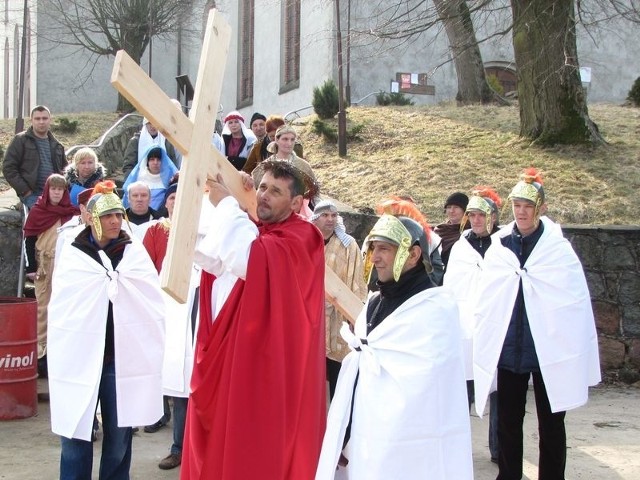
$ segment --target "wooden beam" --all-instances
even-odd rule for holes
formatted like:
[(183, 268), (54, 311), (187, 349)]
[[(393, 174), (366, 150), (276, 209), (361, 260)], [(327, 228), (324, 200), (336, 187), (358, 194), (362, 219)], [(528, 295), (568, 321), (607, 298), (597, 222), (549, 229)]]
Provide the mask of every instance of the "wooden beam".
[[(212, 9), (208, 18), (191, 111), (188, 119), (172, 102), (168, 97), (125, 52), (121, 51), (117, 53), (111, 78), (112, 85), (126, 98), (183, 154), (183, 158), (164, 268), (161, 273), (161, 286), (168, 294), (181, 303), (186, 301), (203, 197), (204, 183), (207, 177), (215, 178), (220, 172), (230, 191), (252, 218), (256, 219), (256, 193), (244, 189), (241, 175), (225, 157), (211, 144), (222, 85), (231, 32), (230, 26)], [(325, 286), (326, 298), (344, 315), (353, 322), (359, 313), (363, 304), (343, 282), (327, 266), (325, 276)]]

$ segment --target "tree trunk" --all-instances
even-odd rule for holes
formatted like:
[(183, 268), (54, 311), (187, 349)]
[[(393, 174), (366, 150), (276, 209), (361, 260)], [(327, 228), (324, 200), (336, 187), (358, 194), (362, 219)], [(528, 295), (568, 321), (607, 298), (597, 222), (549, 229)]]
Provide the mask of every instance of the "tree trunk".
[(482, 58), (475, 34), (474, 28), (466, 1), (462, 0), (433, 0), (440, 18), (444, 24), (456, 69), (458, 85), (457, 101), (462, 104), (487, 103), (493, 99), (492, 91), (487, 83)]
[(520, 135), (542, 144), (605, 143), (595, 123), (589, 118), (585, 92), (580, 81), (576, 41), (574, 0), (511, 0), (513, 15), (513, 42), (518, 81), (518, 91), (520, 111)]

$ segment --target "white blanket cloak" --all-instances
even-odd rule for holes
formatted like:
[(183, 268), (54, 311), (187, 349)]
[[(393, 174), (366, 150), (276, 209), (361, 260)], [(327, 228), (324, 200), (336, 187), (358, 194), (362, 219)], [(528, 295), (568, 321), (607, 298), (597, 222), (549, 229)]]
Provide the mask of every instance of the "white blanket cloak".
[(452, 247), (444, 278), (443, 285), (452, 291), (458, 304), (465, 364), (465, 375), (467, 380), (473, 380), (473, 336), (475, 327), (474, 312), (475, 306), (478, 300), (479, 278), (483, 267), (484, 259), (471, 245), (466, 238), (472, 231), (467, 229)]
[(570, 244), (562, 235), (560, 226), (545, 217), (541, 217), (545, 229), (522, 269), (516, 255), (502, 245), (500, 239), (512, 233), (514, 221), (492, 236), (492, 243), (485, 255), (484, 269), (480, 279), (479, 301), (476, 311), (476, 329), (474, 337), (474, 375), (476, 411), (481, 417), (493, 383), (499, 358), (512, 313), (520, 282), (522, 281), (525, 305), (540, 367), (548, 395), (552, 412), (566, 411), (586, 404), (588, 397), (588, 387), (596, 384), (601, 380), (597, 336), (588, 287), (581, 264)]
[(106, 255), (100, 251), (103, 266), (68, 242), (63, 245), (58, 266), (54, 271), (52, 296), (49, 307), (48, 342), (48, 366), (52, 431), (68, 438), (90, 440), (103, 362), (107, 313), (109, 299), (113, 304), (114, 332), (118, 423), (120, 427), (152, 424), (163, 415), (161, 375), (164, 345), (164, 330), (165, 306), (155, 268), (141, 243), (135, 241), (125, 247), (123, 258), (114, 272)]
[[(340, 332), (352, 348), (359, 347), (361, 351), (352, 350), (343, 360), (336, 392), (330, 408), (316, 479), (333, 480), (350, 414), (352, 397), (354, 403), (351, 436), (348, 446), (347, 478), (374, 480), (402, 479), (463, 480), (473, 478), (471, 438), (457, 308), (454, 297), (440, 286), (426, 290), (409, 299), (390, 315), (366, 337), (366, 309), (366, 305), (357, 319), (354, 336), (345, 324)], [(358, 378), (355, 393), (353, 389), (357, 374)], [(365, 336), (368, 344), (361, 341)]]
[(167, 312), (166, 323), (166, 340), (162, 371), (163, 385), (163, 393), (168, 396), (185, 398), (189, 396), (190, 390), (190, 381), (192, 373), (195, 341), (194, 332), (196, 332), (199, 319), (199, 313), (196, 318), (195, 328), (192, 329), (192, 322), (191, 318), (194, 302), (198, 302), (200, 298), (195, 295), (195, 291), (200, 282), (201, 269), (194, 265), (191, 270), (190, 282), (187, 303), (181, 304), (167, 294), (163, 292), (165, 299)]

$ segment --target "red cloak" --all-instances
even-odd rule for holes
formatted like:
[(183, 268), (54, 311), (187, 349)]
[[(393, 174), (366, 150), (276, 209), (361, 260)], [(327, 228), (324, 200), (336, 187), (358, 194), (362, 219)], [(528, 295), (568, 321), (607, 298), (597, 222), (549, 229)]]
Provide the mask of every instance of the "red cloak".
[(52, 205), (49, 199), (50, 181), (48, 177), (45, 183), (42, 195), (39, 196), (36, 202), (29, 212), (23, 229), (25, 236), (35, 236), (39, 235), (50, 228), (60, 219), (60, 226), (67, 222), (71, 217), (80, 213), (79, 209), (72, 204), (70, 198), (69, 191), (65, 189), (61, 201), (56, 205)]
[(259, 235), (251, 247), (245, 280), (238, 280), (214, 323), (211, 322), (211, 288), (214, 277), (204, 272), (201, 287), (201, 318), (197, 341), (182, 458), (181, 479), (252, 480), (305, 480), (314, 478), (326, 423), (324, 295), (324, 257), (322, 236), (313, 225), (294, 214), (282, 223), (259, 226)]

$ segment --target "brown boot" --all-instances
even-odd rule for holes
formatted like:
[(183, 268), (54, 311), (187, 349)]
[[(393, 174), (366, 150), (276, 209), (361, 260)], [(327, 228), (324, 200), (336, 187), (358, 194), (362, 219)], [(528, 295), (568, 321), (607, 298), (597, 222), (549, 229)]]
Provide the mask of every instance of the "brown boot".
[(167, 470), (172, 469), (178, 467), (181, 463), (181, 453), (176, 454), (172, 453), (160, 461), (158, 465), (160, 469)]

